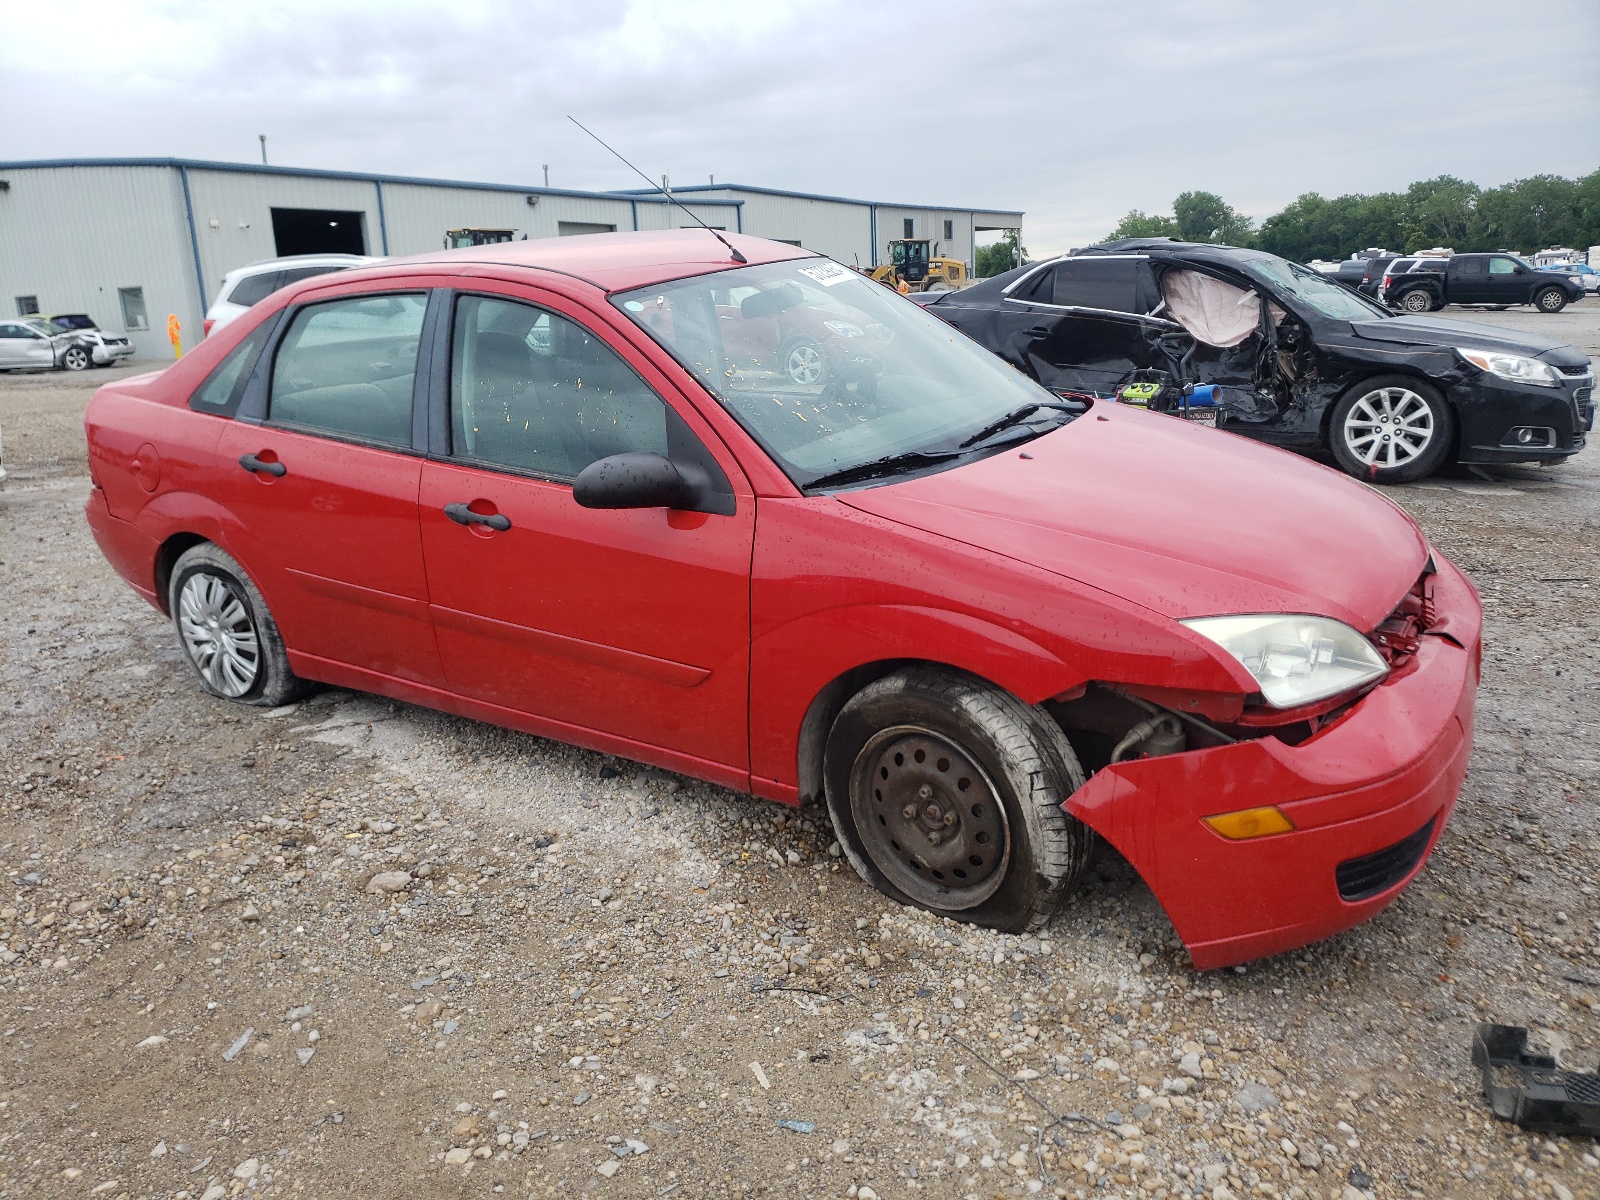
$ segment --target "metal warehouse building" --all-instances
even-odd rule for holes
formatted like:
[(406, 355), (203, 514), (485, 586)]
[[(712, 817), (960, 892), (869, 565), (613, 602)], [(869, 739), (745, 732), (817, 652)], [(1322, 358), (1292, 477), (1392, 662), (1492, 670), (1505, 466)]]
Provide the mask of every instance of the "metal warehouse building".
[[(177, 314), (186, 346), (194, 343), (225, 272), (252, 262), (283, 255), (334, 251), (397, 256), (439, 250), (449, 228), (497, 228), (530, 238), (690, 225), (690, 219), (656, 192), (596, 192), (176, 159), (84, 159), (0, 163), (0, 303), (17, 313), (88, 312), (103, 329), (128, 331), (141, 358), (167, 357), (166, 316)], [(850, 265), (875, 265), (886, 258), (889, 240), (904, 237), (929, 238), (947, 255), (972, 263), (975, 235), (988, 229), (1021, 228), (1023, 213), (882, 203), (719, 183), (675, 190), (674, 195), (708, 225), (802, 245)]]

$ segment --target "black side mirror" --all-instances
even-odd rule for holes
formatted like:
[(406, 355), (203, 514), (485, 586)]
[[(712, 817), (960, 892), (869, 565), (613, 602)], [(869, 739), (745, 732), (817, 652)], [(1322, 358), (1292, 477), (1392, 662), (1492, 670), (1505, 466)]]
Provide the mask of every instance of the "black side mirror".
[(692, 511), (702, 509), (704, 487), (697, 484), (694, 477), (705, 473), (691, 467), (682, 467), (658, 453), (626, 452), (600, 459), (592, 463), (577, 476), (573, 490), (574, 499), (580, 506), (596, 509), (666, 508)]

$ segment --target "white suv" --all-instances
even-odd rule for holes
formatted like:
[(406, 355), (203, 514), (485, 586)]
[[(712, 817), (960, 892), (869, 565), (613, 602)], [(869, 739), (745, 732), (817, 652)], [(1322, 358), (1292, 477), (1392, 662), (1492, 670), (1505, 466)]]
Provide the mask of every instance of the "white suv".
[(218, 327), (226, 324), (269, 295), (285, 286), (316, 275), (340, 271), (384, 261), (381, 257), (333, 253), (293, 256), (262, 261), (228, 272), (224, 277), (221, 292), (206, 314), (203, 331), (207, 335)]

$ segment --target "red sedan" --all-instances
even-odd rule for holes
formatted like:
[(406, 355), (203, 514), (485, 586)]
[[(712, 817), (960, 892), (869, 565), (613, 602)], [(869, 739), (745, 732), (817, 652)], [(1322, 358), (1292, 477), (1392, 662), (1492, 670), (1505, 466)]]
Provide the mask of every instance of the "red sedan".
[[(861, 876), (899, 901), (1007, 931), (1035, 928), (1074, 892), (1097, 835), (1117, 847), (1155, 891), (1200, 969), (1232, 964), (1322, 938), (1377, 913), (1417, 872), (1445, 826), (1467, 767), (1480, 656), (1480, 605), (1470, 583), (1395, 506), (1365, 486), (1283, 452), (1124, 405), (1065, 403), (903, 298), (830, 261), (790, 246), (737, 236), (738, 260), (710, 233), (683, 231), (512, 243), (414, 258), (308, 280), (275, 294), (165, 371), (106, 385), (89, 406), (90, 527), (114, 568), (167, 615), (204, 689), (243, 704), (282, 705), (314, 681), (361, 689), (655, 764), (791, 805), (825, 801), (845, 854)], [(808, 329), (827, 366), (812, 372), (777, 352)]]

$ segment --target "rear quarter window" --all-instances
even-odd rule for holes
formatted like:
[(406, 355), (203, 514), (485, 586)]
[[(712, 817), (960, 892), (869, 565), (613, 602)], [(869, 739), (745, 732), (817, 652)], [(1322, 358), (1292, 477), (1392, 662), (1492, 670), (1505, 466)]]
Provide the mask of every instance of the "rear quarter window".
[(230, 416), (236, 412), (246, 386), (263, 347), (275, 322), (268, 318), (230, 352), (191, 396), (190, 407), (197, 411)]
[(249, 307), (263, 299), (281, 286), (282, 271), (271, 271), (244, 277), (236, 282), (226, 298), (228, 303)]

